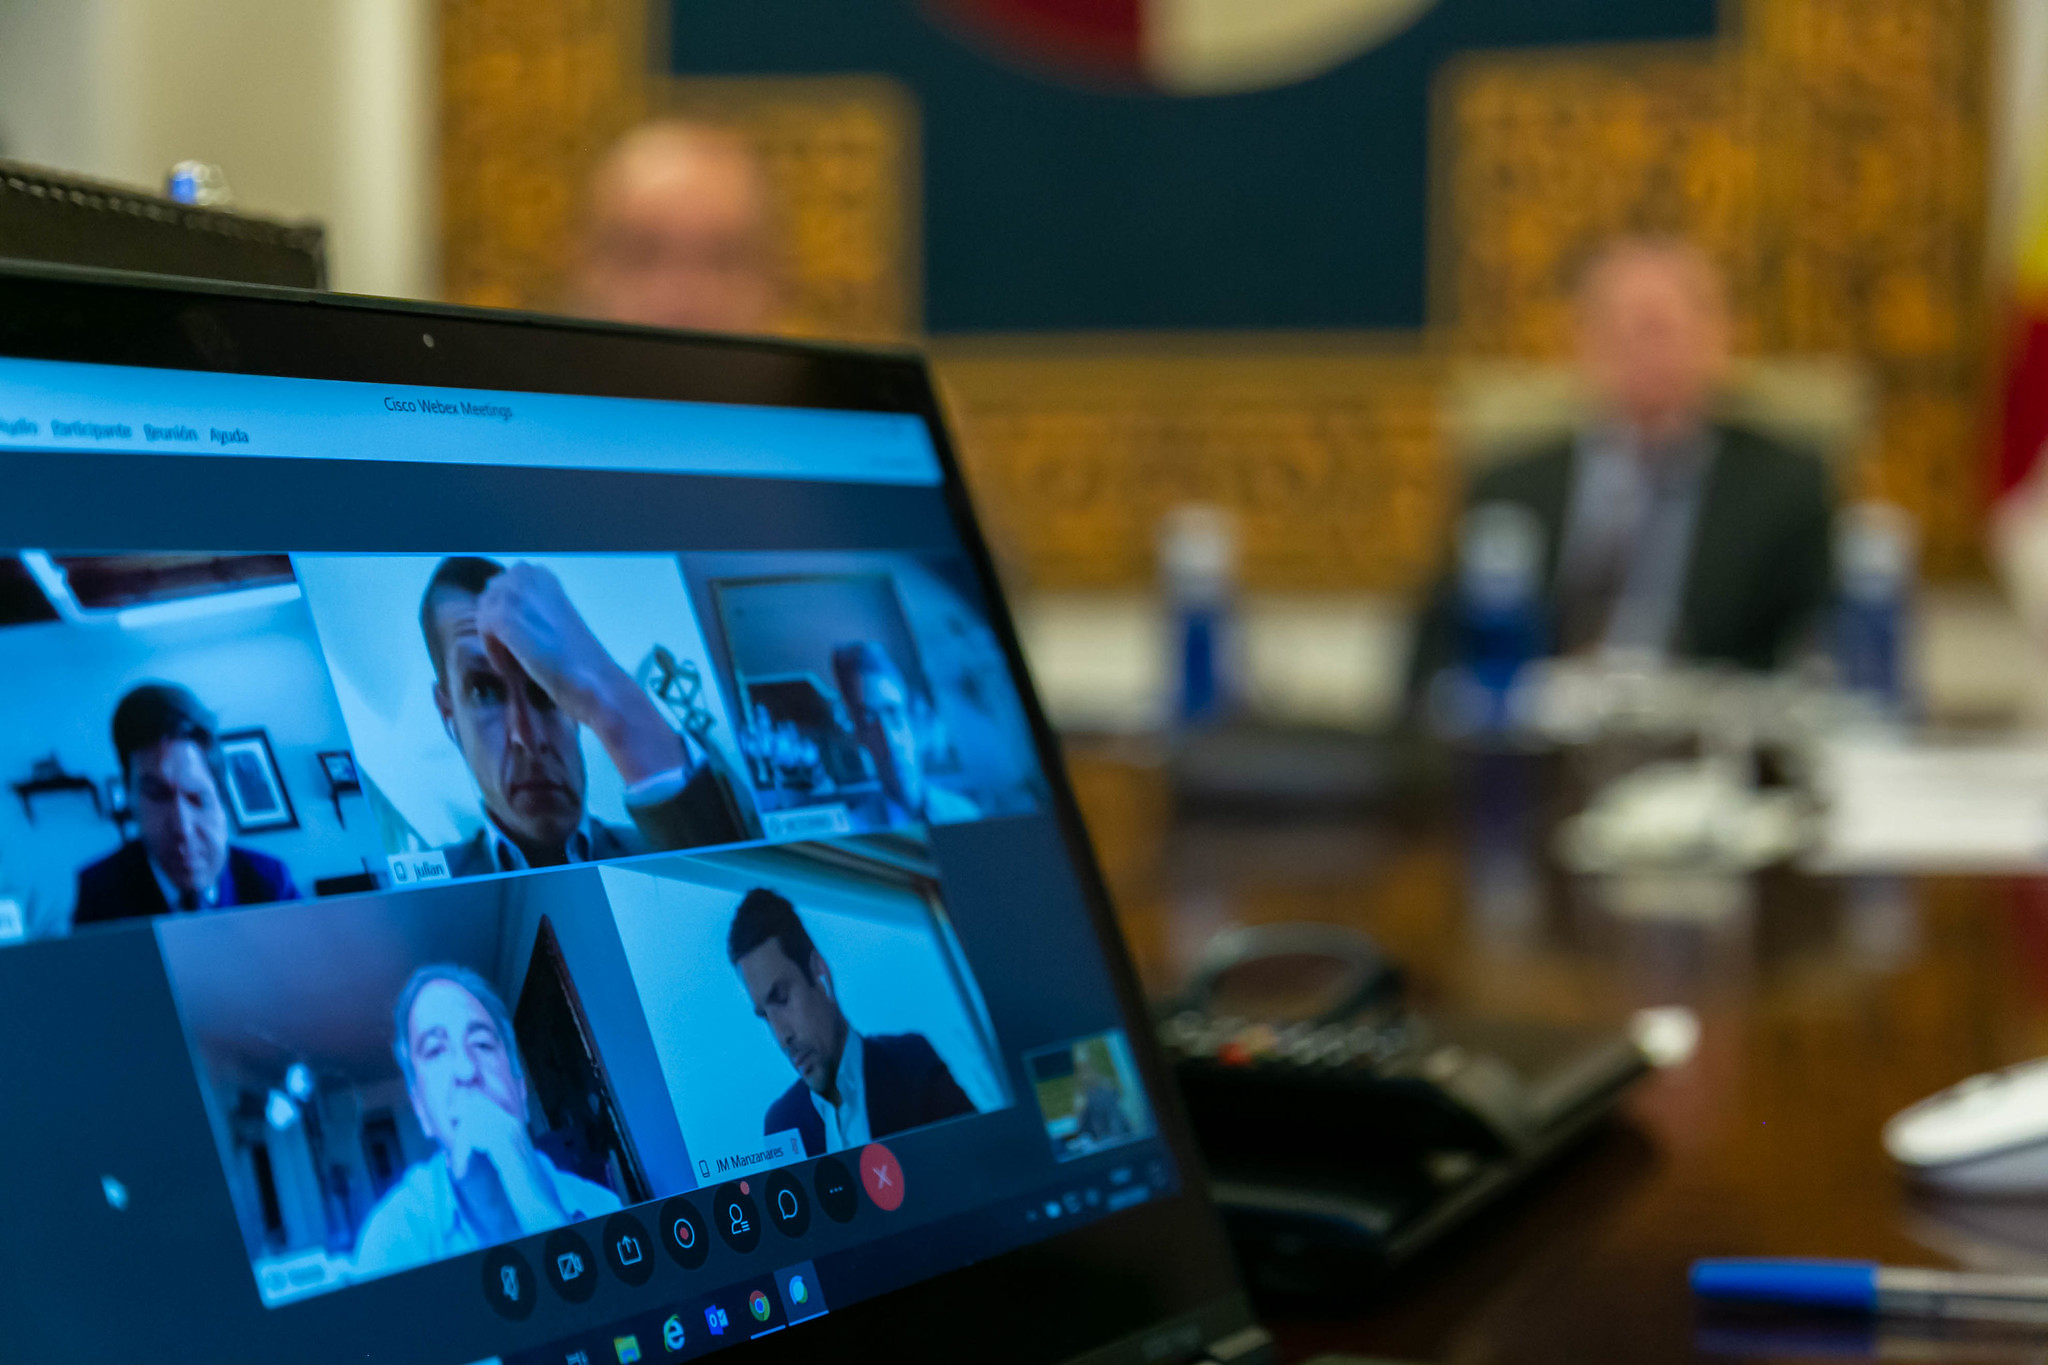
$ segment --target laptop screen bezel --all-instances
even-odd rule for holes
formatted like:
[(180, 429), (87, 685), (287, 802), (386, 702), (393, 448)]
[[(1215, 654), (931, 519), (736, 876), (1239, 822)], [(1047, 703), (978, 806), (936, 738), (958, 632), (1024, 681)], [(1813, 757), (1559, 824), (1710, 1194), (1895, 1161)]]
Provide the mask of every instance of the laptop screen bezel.
[(943, 494), (962, 547), (979, 578), (1050, 788), (1051, 806), (1130, 1031), (1135, 1058), (1157, 1108), (1160, 1132), (1179, 1163), (1182, 1193), (839, 1310), (795, 1333), (750, 1343), (745, 1358), (761, 1362), (866, 1355), (883, 1346), (895, 1360), (1022, 1360), (1181, 1358), (1251, 1322), (1168, 1070), (1147, 1031), (1147, 1009), (1051, 728), (1040, 706), (924, 360), (916, 351), (679, 333), (518, 313), (0, 262), (0, 356), (311, 379), (916, 414), (924, 421), (943, 470)]

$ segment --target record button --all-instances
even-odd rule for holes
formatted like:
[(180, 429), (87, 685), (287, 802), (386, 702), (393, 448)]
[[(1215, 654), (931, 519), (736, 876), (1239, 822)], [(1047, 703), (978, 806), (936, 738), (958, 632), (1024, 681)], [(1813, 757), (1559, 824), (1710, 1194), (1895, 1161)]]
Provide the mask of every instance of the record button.
[(695, 1270), (703, 1265), (709, 1253), (707, 1226), (695, 1205), (685, 1198), (675, 1197), (663, 1203), (660, 1214), (663, 1243), (672, 1259), (686, 1270)]

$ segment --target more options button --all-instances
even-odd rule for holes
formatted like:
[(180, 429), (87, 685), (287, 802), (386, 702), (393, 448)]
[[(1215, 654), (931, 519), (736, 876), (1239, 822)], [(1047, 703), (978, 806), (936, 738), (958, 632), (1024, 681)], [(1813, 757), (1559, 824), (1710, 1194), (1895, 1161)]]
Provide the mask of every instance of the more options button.
[(814, 1172), (814, 1183), (819, 1205), (833, 1221), (844, 1224), (852, 1221), (858, 1210), (858, 1188), (844, 1163), (835, 1157), (827, 1156), (818, 1162)]

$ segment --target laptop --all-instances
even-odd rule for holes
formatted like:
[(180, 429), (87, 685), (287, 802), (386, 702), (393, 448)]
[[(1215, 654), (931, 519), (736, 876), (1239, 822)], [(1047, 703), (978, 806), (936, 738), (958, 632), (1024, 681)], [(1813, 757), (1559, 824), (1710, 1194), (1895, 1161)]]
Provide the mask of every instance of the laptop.
[(0, 275), (0, 1006), (0, 1334), (9, 1360), (620, 1365), (698, 1358), (1156, 1362), (1266, 1359), (1271, 1343), (1250, 1317), (921, 360), (915, 354), (669, 334), (535, 317), (15, 265)]

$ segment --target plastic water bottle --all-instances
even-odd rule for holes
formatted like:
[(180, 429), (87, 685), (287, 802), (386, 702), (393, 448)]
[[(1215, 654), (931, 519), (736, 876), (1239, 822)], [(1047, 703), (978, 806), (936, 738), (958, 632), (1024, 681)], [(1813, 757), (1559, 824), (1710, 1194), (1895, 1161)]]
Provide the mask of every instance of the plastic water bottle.
[(1833, 624), (1832, 652), (1842, 687), (1877, 700), (1894, 713), (1902, 713), (1911, 702), (1905, 655), (1911, 600), (1917, 576), (1917, 527), (1909, 514), (1894, 505), (1870, 502), (1844, 508), (1836, 521), (1835, 550), (1838, 597)]
[(201, 207), (225, 208), (234, 204), (234, 196), (220, 166), (196, 160), (185, 160), (175, 164), (166, 175), (165, 195), (178, 203)]
[(1511, 727), (1514, 693), (1526, 667), (1546, 653), (1546, 631), (1541, 602), (1544, 538), (1540, 522), (1530, 510), (1511, 503), (1488, 503), (1471, 509), (1459, 530), (1459, 590), (1460, 646), (1453, 728), (1467, 732), (1497, 733)]
[(1162, 521), (1159, 537), (1161, 574), (1171, 616), (1175, 656), (1175, 719), (1180, 726), (1196, 725), (1223, 717), (1235, 709), (1237, 682), (1232, 660), (1238, 548), (1235, 521), (1225, 509), (1193, 503), (1172, 509)]

